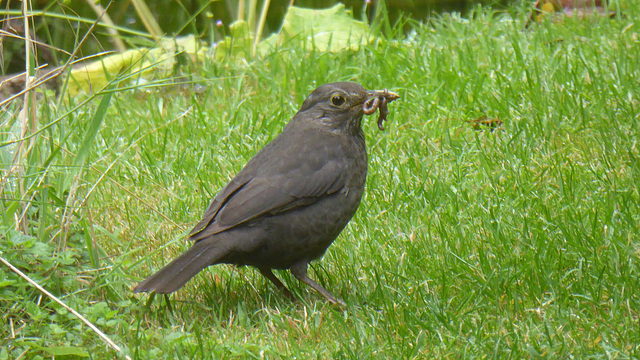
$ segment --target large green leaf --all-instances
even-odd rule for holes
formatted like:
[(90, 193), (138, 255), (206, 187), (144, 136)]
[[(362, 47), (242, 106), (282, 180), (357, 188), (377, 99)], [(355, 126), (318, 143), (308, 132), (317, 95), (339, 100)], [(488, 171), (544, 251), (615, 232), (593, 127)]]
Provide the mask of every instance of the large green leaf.
[(374, 39), (365, 23), (355, 20), (346, 9), (344, 5), (340, 3), (330, 8), (319, 10), (309, 9), (291, 6), (288, 10), (278, 39), (280, 43), (297, 38), (305, 42), (307, 49), (315, 49), (321, 51), (330, 51), (337, 52), (346, 49), (356, 50)]
[(88, 94), (96, 92), (108, 84), (111, 79), (117, 78), (121, 80), (132, 78), (137, 80), (142, 79), (149, 80), (167, 77), (172, 71), (177, 61), (176, 56), (181, 53), (189, 54), (194, 57), (204, 58), (208, 49), (193, 35), (183, 37), (173, 38), (163, 38), (159, 47), (150, 49), (142, 48), (126, 51), (122, 53), (105, 56), (95, 61), (76, 66), (71, 70), (68, 88), (68, 95), (73, 96), (83, 92)]

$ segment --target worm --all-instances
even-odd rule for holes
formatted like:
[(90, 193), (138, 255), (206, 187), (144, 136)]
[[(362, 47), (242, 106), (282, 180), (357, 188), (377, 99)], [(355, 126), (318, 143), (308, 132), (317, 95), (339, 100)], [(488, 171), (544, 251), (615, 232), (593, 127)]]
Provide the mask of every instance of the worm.
[(389, 112), (387, 104), (399, 98), (397, 94), (390, 92), (386, 89), (380, 91), (376, 91), (372, 92), (373, 96), (363, 103), (363, 114), (370, 115), (379, 109), (379, 115), (377, 123), (378, 127), (381, 131), (385, 129), (383, 124), (387, 119)]

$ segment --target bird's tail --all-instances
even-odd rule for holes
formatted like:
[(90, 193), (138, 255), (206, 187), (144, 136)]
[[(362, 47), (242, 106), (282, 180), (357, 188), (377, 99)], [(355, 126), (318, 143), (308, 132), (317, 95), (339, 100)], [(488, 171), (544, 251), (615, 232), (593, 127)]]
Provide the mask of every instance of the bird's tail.
[(211, 265), (217, 264), (226, 253), (223, 249), (207, 241), (200, 241), (195, 244), (188, 250), (172, 261), (160, 270), (136, 286), (133, 291), (136, 293), (143, 292), (153, 292), (163, 294), (174, 292), (182, 287), (194, 276), (203, 269)]

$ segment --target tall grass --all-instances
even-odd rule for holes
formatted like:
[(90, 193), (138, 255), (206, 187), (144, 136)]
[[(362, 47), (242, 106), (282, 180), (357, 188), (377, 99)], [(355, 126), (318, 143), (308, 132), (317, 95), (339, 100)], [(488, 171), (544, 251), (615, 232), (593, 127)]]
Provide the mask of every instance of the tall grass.
[[(564, 19), (562, 23), (542, 22), (524, 31), (528, 13), (519, 7), (503, 13), (479, 8), (466, 19), (447, 14), (424, 26), (415, 25), (409, 38), (384, 39), (356, 52), (332, 53), (304, 52), (304, 45), (290, 42), (265, 57), (244, 64), (230, 60), (197, 64), (193, 76), (207, 85), (204, 92), (182, 87), (114, 91), (106, 107), (96, 100), (74, 109), (74, 101), (54, 105), (45, 98), (37, 102), (40, 124), (55, 124), (38, 133), (22, 175), (11, 175), (2, 186), (1, 254), (98, 325), (135, 359), (170, 358), (635, 358), (640, 356), (639, 281), (640, 230), (639, 147), (640, 50), (637, 3), (626, 3), (616, 18)], [(371, 163), (366, 193), (359, 211), (322, 260), (312, 265), (312, 276), (349, 304), (343, 309), (333, 307), (284, 272), (278, 274), (300, 299), (291, 303), (253, 269), (219, 265), (202, 272), (168, 301), (131, 294), (130, 287), (188, 247), (183, 235), (197, 221), (213, 196), (258, 150), (279, 133), (309, 93), (321, 83), (354, 80), (369, 88), (390, 88), (403, 97), (392, 105), (386, 132), (378, 132), (372, 118), (364, 123)], [(94, 359), (114, 356), (66, 311), (42, 296), (4, 268), (0, 268), (3, 322), (0, 358), (53, 357), (52, 351), (83, 351)], [(504, 122), (496, 131), (476, 131), (466, 122), (483, 116)], [(83, 202), (70, 209), (64, 179), (72, 179)], [(55, 241), (66, 225), (67, 241), (61, 249)], [(1, 143), (8, 142), (10, 121), (3, 123)], [(89, 151), (82, 150), (88, 136), (93, 139)], [(95, 134), (88, 129), (101, 122)], [(27, 232), (16, 221), (22, 217)]]

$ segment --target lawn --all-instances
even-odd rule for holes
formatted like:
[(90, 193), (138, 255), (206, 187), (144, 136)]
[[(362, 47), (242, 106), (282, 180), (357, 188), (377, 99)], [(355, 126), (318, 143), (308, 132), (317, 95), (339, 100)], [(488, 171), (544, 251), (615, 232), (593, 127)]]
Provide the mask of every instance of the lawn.
[[(63, 101), (42, 97), (38, 102), (39, 128), (47, 127), (32, 138), (26, 166), (6, 177), (1, 198), (0, 248), (2, 256), (98, 326), (133, 359), (213, 359), (522, 358), (639, 358), (640, 350), (640, 4), (631, 2), (613, 6), (619, 17), (564, 18), (561, 22), (544, 21), (525, 28), (528, 10), (517, 8), (498, 12), (480, 7), (466, 17), (445, 14), (402, 35), (380, 40), (356, 51), (310, 52), (293, 40), (268, 54), (245, 61), (234, 59), (205, 61), (192, 70), (196, 84), (113, 91), (107, 110), (100, 108), (101, 95), (83, 105), (80, 98)], [(309, 275), (348, 304), (343, 308), (334, 306), (285, 271), (276, 273), (300, 300), (290, 301), (254, 269), (220, 265), (203, 271), (171, 297), (132, 294), (131, 287), (190, 246), (184, 238), (216, 194), (258, 150), (279, 133), (315, 86), (333, 81), (356, 81), (371, 89), (388, 88), (402, 97), (391, 105), (386, 131), (377, 130), (375, 115), (364, 120), (369, 158), (369, 172), (365, 195), (355, 217), (320, 261), (313, 263)], [(6, 267), (0, 265), (1, 359), (114, 358), (116, 354), (73, 315), (40, 293)], [(16, 144), (10, 144), (13, 119), (2, 114), (2, 168), (7, 170)], [(106, 115), (88, 152), (84, 146), (87, 130), (101, 111)], [(496, 127), (476, 125), (483, 118)]]

